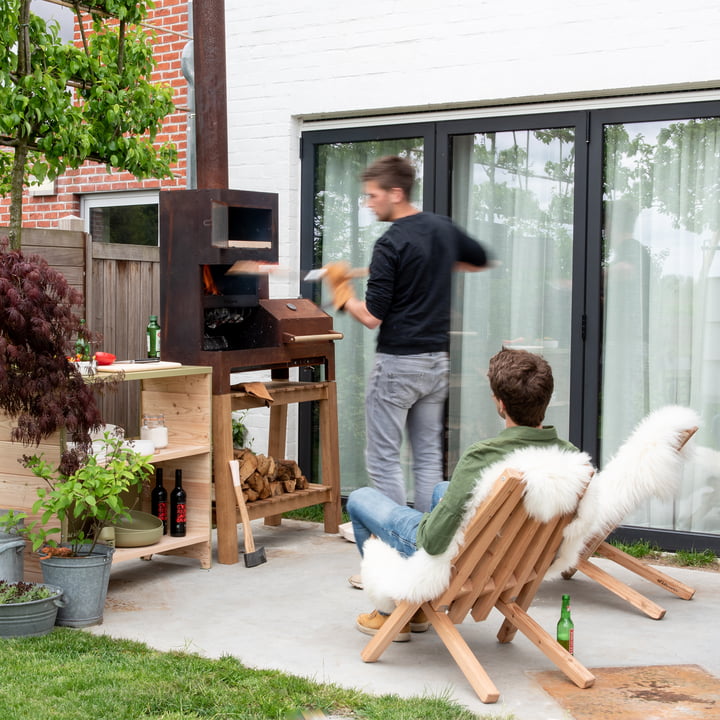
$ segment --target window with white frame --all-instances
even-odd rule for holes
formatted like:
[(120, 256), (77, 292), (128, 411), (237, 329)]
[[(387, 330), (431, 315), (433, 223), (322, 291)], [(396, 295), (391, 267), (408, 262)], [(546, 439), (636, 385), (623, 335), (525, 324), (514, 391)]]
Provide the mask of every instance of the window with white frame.
[(138, 245), (155, 247), (159, 245), (158, 216), (158, 191), (132, 191), (128, 192), (90, 194), (83, 197), (81, 203), (81, 211), (86, 231), (91, 234), (94, 242)]

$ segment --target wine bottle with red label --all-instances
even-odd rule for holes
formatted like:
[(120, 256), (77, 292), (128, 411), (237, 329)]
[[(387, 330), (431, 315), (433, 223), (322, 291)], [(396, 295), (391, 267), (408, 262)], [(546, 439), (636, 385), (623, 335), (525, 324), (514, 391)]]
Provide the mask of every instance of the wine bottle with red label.
[(170, 494), (170, 534), (174, 537), (182, 537), (186, 535), (186, 493), (182, 486), (182, 469), (176, 469), (175, 474), (175, 486)]
[(166, 534), (168, 530), (168, 494), (163, 484), (163, 468), (156, 468), (155, 473), (155, 477), (156, 483), (151, 492), (151, 513), (163, 521), (163, 534)]

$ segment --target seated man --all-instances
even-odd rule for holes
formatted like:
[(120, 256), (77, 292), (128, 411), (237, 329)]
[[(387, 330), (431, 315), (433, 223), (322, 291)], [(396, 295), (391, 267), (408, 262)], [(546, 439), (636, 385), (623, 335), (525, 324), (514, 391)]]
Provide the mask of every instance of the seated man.
[[(543, 426), (542, 422), (553, 392), (554, 384), (551, 367), (541, 356), (523, 350), (503, 349), (490, 359), (488, 374), (489, 384), (498, 413), (505, 422), (505, 428), (497, 437), (472, 444), (462, 455), (449, 482), (441, 482), (435, 488), (431, 510), (427, 514), (396, 503), (372, 487), (359, 488), (351, 493), (346, 504), (352, 522), (358, 549), (362, 556), (364, 544), (372, 534), (408, 557), (421, 547), (429, 554), (438, 555), (446, 550), (461, 524), (465, 508), (484, 469), (497, 462), (515, 450), (528, 446), (554, 446), (562, 449), (577, 450), (572, 444), (559, 438), (554, 426)], [(376, 610), (371, 613), (359, 615), (356, 627), (363, 633), (374, 635), (388, 617)], [(423, 632), (430, 626), (421, 610), (394, 640), (400, 642), (410, 640), (410, 631)]]

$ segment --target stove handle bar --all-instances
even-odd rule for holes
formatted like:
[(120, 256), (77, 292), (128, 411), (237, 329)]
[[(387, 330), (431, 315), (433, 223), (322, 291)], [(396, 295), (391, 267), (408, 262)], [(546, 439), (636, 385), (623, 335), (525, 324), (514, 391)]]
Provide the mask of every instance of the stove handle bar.
[(334, 332), (322, 334), (296, 335), (285, 332), (282, 337), (285, 344), (296, 343), (304, 343), (328, 341), (340, 340), (344, 337), (343, 333), (338, 332)]

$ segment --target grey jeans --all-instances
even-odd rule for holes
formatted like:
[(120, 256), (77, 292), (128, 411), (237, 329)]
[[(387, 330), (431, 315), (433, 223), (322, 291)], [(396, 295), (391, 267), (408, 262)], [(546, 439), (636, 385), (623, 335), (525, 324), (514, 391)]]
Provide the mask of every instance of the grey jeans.
[(421, 512), (429, 511), (433, 487), (444, 479), (443, 469), (442, 443), (444, 423), (444, 408), (449, 386), (449, 358), (445, 351), (412, 355), (394, 355), (378, 353), (368, 383), (366, 394), (366, 464), (368, 473), (375, 488), (399, 504), (404, 505), (407, 501), (400, 456), (403, 434), (406, 427), (412, 454), (412, 468), (415, 490), (414, 507)]

